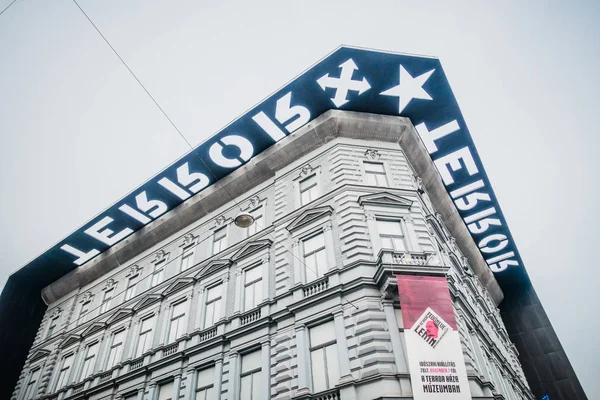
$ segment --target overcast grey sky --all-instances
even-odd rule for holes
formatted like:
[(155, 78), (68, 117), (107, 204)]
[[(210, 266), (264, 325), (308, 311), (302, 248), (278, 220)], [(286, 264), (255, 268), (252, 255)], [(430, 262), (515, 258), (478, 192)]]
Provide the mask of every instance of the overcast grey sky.
[[(470, 1), (317, 1), (227, 2), (213, 1), (79, 0), (86, 11), (192, 144), (199, 143), (341, 44), (436, 56), (441, 60), (537, 292), (590, 399), (600, 398), (599, 362), (600, 298), (597, 288), (596, 268), (600, 220), (600, 207), (596, 204), (600, 190), (599, 132), (596, 121), (600, 108), (598, 93), (600, 86), (600, 7), (595, 2), (534, 1), (494, 2)], [(186, 145), (70, 0), (17, 0), (0, 18), (0, 285), (16, 270), (187, 151)], [(13, 0), (0, 0), (1, 10)]]

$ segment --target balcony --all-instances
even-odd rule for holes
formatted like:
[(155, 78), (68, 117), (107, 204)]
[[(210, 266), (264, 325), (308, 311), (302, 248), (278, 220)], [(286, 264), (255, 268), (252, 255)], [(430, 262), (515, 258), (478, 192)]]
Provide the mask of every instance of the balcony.
[(254, 310), (253, 310), (245, 314), (240, 317), (240, 325), (243, 326), (251, 323), (260, 319), (261, 315), (261, 309), (259, 308)]
[(382, 249), (378, 254), (377, 263), (377, 267), (374, 278), (383, 291), (389, 286), (388, 281), (398, 274), (419, 275), (430, 275), (445, 276), (449, 269), (444, 263), (437, 253), (413, 252), (404, 251), (400, 252), (386, 249)]
[(321, 292), (325, 290), (329, 287), (329, 277), (324, 277), (307, 284), (303, 286), (303, 292), (304, 298), (308, 297)]

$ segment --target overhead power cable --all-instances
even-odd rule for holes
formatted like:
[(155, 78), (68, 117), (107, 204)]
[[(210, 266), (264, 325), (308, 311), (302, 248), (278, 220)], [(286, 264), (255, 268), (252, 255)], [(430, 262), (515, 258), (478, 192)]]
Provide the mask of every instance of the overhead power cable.
[(9, 4), (0, 12), (0, 16), (12, 6), (16, 1), (17, 0), (14, 0)]

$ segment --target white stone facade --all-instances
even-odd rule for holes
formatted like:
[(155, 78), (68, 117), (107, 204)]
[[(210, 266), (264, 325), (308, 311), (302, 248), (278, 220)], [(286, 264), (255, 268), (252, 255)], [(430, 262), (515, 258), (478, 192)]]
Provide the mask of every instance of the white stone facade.
[[(472, 396), (478, 399), (532, 399), (513, 344), (509, 340), (495, 303), (470, 268), (398, 144), (338, 137), (279, 169), (275, 176), (246, 194), (188, 225), (185, 229), (140, 254), (94, 282), (82, 286), (49, 305), (13, 395), (13, 400), (46, 399), (229, 400), (260, 399), (379, 399), (412, 398), (398, 296), (393, 277), (397, 272), (446, 273), (455, 307)], [(398, 226), (397, 249), (388, 249), (380, 235), (378, 221), (390, 221)], [(236, 227), (232, 220), (242, 209), (262, 218), (249, 230)], [(318, 344), (317, 337), (330, 338)], [(325, 374), (319, 360), (325, 360)]]

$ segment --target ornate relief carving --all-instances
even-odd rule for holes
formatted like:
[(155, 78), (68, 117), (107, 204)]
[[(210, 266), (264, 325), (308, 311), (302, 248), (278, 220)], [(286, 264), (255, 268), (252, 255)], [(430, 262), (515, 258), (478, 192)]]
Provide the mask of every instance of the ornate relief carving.
[(94, 296), (92, 292), (91, 291), (87, 291), (82, 295), (80, 300), (79, 301), (80, 303), (84, 303), (92, 300), (93, 296)]
[(169, 253), (166, 253), (163, 249), (159, 249), (161, 250), (158, 250), (153, 261), (154, 264), (158, 264), (163, 262), (166, 261), (167, 257), (168, 257)]
[(188, 233), (183, 237), (183, 241), (180, 247), (188, 247), (194, 244), (195, 244), (196, 240), (198, 236), (193, 235), (192, 233)]
[(216, 226), (220, 226), (226, 223), (226, 218), (222, 215), (221, 215), (217, 217), (215, 221), (216, 222)]
[(378, 150), (372, 149), (367, 149), (365, 153), (365, 157), (370, 160), (377, 160), (380, 158), (380, 154)]
[(248, 208), (254, 209), (260, 205), (260, 198), (257, 196), (253, 196), (248, 200), (249, 202)]
[(137, 274), (141, 272), (143, 268), (143, 267), (140, 266), (136, 264), (136, 265), (131, 266), (126, 276), (132, 276)]
[(300, 171), (300, 177), (304, 178), (311, 174), (314, 170), (314, 168), (309, 165), (311, 164), (307, 164), (303, 166)]
[(105, 285), (103, 289), (101, 289), (105, 291), (113, 289), (116, 285), (116, 281), (112, 278), (111, 278), (107, 280)]
[(54, 319), (59, 317), (61, 314), (63, 310), (61, 307), (57, 307), (53, 309), (49, 316), (50, 319)]

